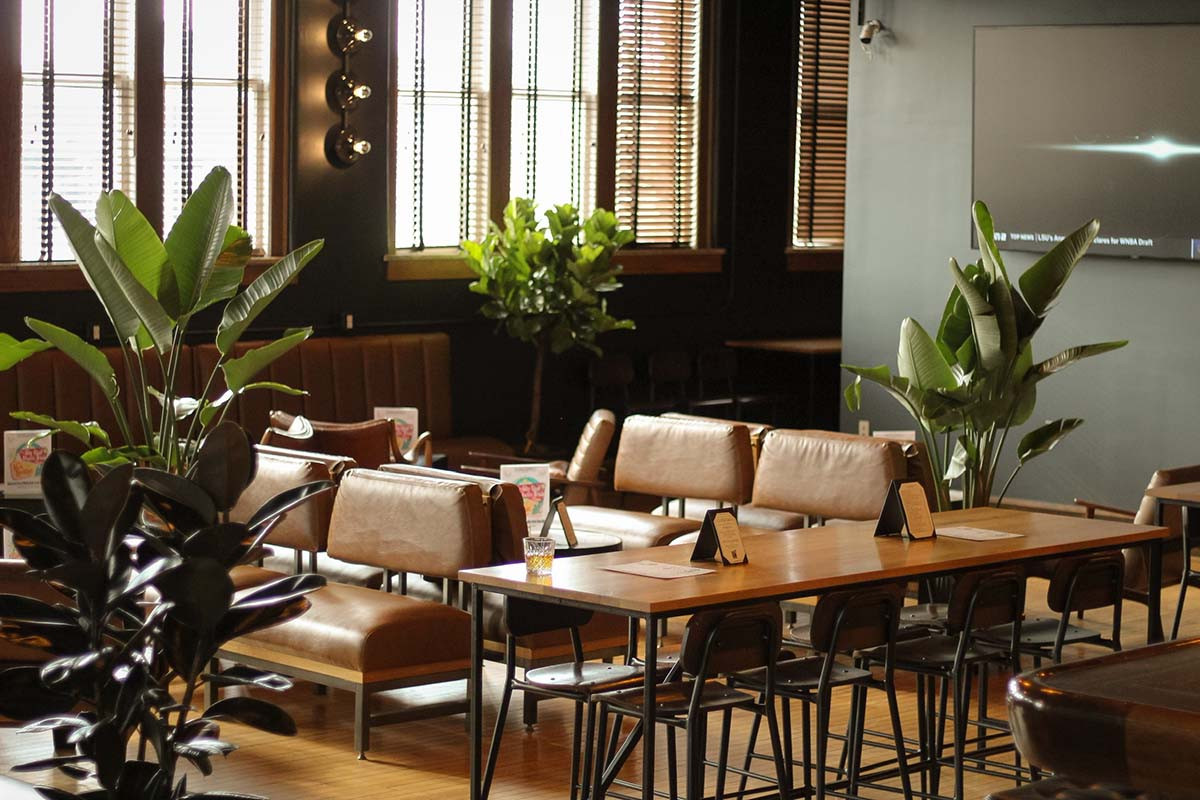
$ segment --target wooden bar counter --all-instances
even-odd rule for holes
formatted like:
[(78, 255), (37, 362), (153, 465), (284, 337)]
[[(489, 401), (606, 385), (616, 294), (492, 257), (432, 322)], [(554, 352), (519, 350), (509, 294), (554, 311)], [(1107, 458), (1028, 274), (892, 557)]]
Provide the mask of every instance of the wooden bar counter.
[(1160, 792), (1172, 800), (1197, 797), (1200, 792), (1200, 657), (1200, 638), (1150, 646), (1030, 672), (1010, 680), (1008, 695), (1009, 717), (1017, 746), (1030, 763), (1083, 783), (1108, 783), (1134, 787), (1143, 791)]

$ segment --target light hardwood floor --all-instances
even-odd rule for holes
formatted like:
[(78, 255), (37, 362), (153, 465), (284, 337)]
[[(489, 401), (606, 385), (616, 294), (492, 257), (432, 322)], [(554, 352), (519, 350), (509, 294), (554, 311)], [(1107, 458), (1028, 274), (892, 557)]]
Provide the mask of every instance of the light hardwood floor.
[[(317, 696), (310, 684), (300, 683), (283, 695), (260, 695), (279, 701), (295, 718), (301, 732), (294, 738), (275, 737), (235, 724), (223, 724), (222, 737), (239, 744), (240, 749), (217, 763), (212, 777), (189, 776), (191, 791), (229, 790), (260, 794), (279, 800), (358, 798), (362, 800), (427, 800), (468, 797), (467, 766), (467, 736), (462, 715), (374, 729), (367, 761), (357, 761), (352, 750), (353, 708), (349, 694), (335, 690)], [(522, 726), (518, 696), (509, 717), (492, 795), (497, 800), (538, 800), (569, 797), (571, 704), (552, 700), (540, 705), (540, 722), (531, 730)], [(47, 734), (19, 735), (9, 727), (0, 729), (0, 769), (6, 773), (13, 765), (52, 755)], [(376, 709), (400, 707), (407, 703), (461, 696), (465, 681), (430, 689), (397, 691), (376, 699)], [(1143, 605), (1125, 604), (1123, 640), (1128, 648), (1144, 643), (1146, 614)], [(486, 732), (490, 738), (503, 672), (499, 665), (489, 664), (485, 676)], [(967, 774), (966, 797), (981, 798), (1012, 783), (1004, 779)], [(900, 700), (905, 735), (916, 736), (913, 683), (902, 678)], [(880, 692), (869, 692), (868, 728), (888, 729), (886, 704)], [(730, 759), (736, 764), (744, 750), (749, 721), (735, 716)], [(1045, 582), (1031, 579), (1028, 591), (1030, 613), (1044, 612)], [(73, 788), (73, 782), (54, 772), (16, 776), (31, 782)], [(844, 729), (848, 695), (844, 690), (834, 696), (834, 730)], [(992, 715), (1004, 716), (1003, 676), (992, 681)], [(1182, 635), (1200, 635), (1200, 606), (1185, 615)], [(1097, 611), (1081, 624), (1108, 632), (1111, 616)], [(1164, 619), (1169, 625), (1179, 590), (1164, 590)], [(659, 737), (659, 787), (666, 788), (665, 737)], [(1106, 651), (1076, 646), (1065, 657), (1073, 660)], [(623, 773), (636, 781), (641, 768), (635, 755)], [(681, 624), (674, 621), (668, 648), (676, 645)], [(709, 749), (715, 758), (717, 733), (714, 724)], [(869, 797), (897, 797), (889, 792), (863, 793)], [(800, 742), (798, 713), (795, 717), (797, 750)], [(943, 791), (950, 773), (944, 771)]]

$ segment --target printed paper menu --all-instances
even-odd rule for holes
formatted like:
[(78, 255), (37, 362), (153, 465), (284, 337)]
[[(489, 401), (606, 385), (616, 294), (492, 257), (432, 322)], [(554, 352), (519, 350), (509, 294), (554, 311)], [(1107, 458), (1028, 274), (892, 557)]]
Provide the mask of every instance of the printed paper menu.
[(392, 421), (395, 430), (395, 434), (401, 453), (408, 453), (419, 434), (419, 410), (414, 407), (373, 407), (374, 419), (388, 419)]
[(5, 496), (10, 497), (41, 497), (41, 486), (40, 481), (43, 465), (50, 452), (50, 430), (15, 430), (5, 432), (3, 442)]
[(548, 463), (540, 464), (516, 464), (500, 466), (500, 478), (503, 482), (515, 484), (521, 492), (524, 502), (527, 524), (540, 524), (547, 518), (549, 511), (550, 469)]

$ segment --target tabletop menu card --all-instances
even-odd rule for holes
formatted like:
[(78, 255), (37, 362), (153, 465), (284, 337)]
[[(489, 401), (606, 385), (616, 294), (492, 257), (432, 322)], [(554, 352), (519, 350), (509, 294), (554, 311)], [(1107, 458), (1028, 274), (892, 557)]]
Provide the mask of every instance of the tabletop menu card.
[(919, 482), (892, 480), (875, 531), (875, 536), (899, 535), (906, 539), (926, 539), (936, 537), (936, 532), (928, 502), (924, 489)]
[(685, 577), (691, 577), (714, 572), (712, 569), (708, 569), (647, 560), (632, 563), (606, 566), (601, 569), (660, 579), (673, 579)]
[(545, 537), (551, 535), (554, 521), (557, 518), (569, 548), (574, 548), (579, 544), (563, 497), (557, 497), (551, 503), (550, 510), (541, 526), (540, 536)]
[(550, 491), (550, 466), (547, 462), (539, 464), (509, 464), (500, 466), (500, 478), (503, 482), (516, 484), (523, 498), (527, 522), (540, 524), (548, 517), (550, 509), (549, 495)]
[(4, 493), (7, 498), (23, 498), (38, 497), (42, 495), (40, 480), (44, 463), (51, 450), (50, 438), (51, 430), (13, 430), (4, 432), (3, 439), (4, 473)]
[(740, 532), (735, 513), (730, 508), (720, 508), (707, 511), (690, 559), (694, 561), (704, 561), (715, 560), (715, 556), (719, 554), (722, 562), (727, 565), (747, 563), (748, 559)]
[(419, 410), (414, 407), (373, 407), (373, 419), (387, 419), (392, 421), (395, 432), (396, 441), (402, 454), (407, 453), (412, 447), (419, 433)]

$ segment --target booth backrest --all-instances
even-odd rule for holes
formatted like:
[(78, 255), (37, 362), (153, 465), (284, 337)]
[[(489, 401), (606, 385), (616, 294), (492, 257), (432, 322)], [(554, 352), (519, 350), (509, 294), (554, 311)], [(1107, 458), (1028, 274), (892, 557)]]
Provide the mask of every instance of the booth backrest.
[(432, 577), (456, 579), (458, 570), (488, 565), (492, 549), (490, 521), (479, 485), (459, 480), (450, 481), (355, 468), (343, 476), (334, 504), (327, 550), (330, 557), (399, 572), (410, 572)]
[(523, 498), (516, 484), (503, 482), (495, 478), (403, 463), (382, 465), (381, 470), (385, 472), (475, 483), (480, 487), (489, 508), (492, 540), (492, 564), (510, 563), (523, 560), (523, 538), (529, 535)]
[(620, 438), (614, 476), (614, 489), (670, 498), (687, 497), (714, 500), (734, 504), (743, 504), (750, 498), (754, 480), (754, 468), (748, 427), (739, 424), (635, 415), (625, 418)]
[(359, 422), (332, 422), (308, 420), (312, 435), (307, 438), (295, 438), (286, 434), (296, 417), (286, 412), (272, 410), (268, 416), (270, 427), (263, 434), (261, 443), (281, 449), (305, 450), (310, 449), (322, 452), (341, 454), (354, 460), (359, 466), (374, 469), (397, 458), (395, 435), (392, 423), (388, 419), (366, 420)]
[[(230, 521), (245, 522), (268, 500), (281, 492), (313, 481), (328, 480), (337, 481), (342, 474), (355, 466), (354, 460), (336, 456), (291, 450), (284, 451), (259, 445), (257, 449), (257, 467), (254, 479), (247, 487), (230, 513)], [(320, 552), (326, 549), (334, 496), (330, 493), (320, 493), (292, 510), (273, 528), (267, 539), (267, 543), (309, 552)]]
[[(309, 395), (298, 397), (268, 390), (252, 391), (234, 401), (226, 417), (240, 423), (257, 441), (266, 429), (268, 411), (277, 409), (319, 420), (352, 422), (370, 419), (376, 406), (411, 406), (419, 409), (421, 429), (431, 431), (436, 440), (452, 436), (449, 337), (443, 333), (419, 333), (308, 339), (263, 370), (257, 379), (274, 381), (306, 390)], [(13, 368), (0, 373), (0, 431), (35, 425), (21, 425), (9, 416), (10, 411), (28, 410), (67, 420), (95, 420), (119, 440), (119, 431), (107, 402), (97, 385), (63, 353), (53, 349), (30, 357)], [(182, 395), (193, 396), (203, 388), (220, 355), (214, 345), (185, 346), (180, 352), (177, 388)], [(117, 374), (126, 415), (134, 417), (136, 400), (118, 347), (101, 348)], [(156, 358), (146, 357), (146, 366), (151, 385), (162, 385)], [(226, 391), (219, 373), (209, 393), (213, 399)], [(240, 342), (233, 355), (240, 355), (264, 342)]]
[(820, 517), (859, 520), (873, 519), (879, 514), (890, 481), (907, 477), (907, 466), (902, 444), (892, 440), (826, 431), (777, 429), (766, 434), (760, 456), (753, 494), (754, 505)]

